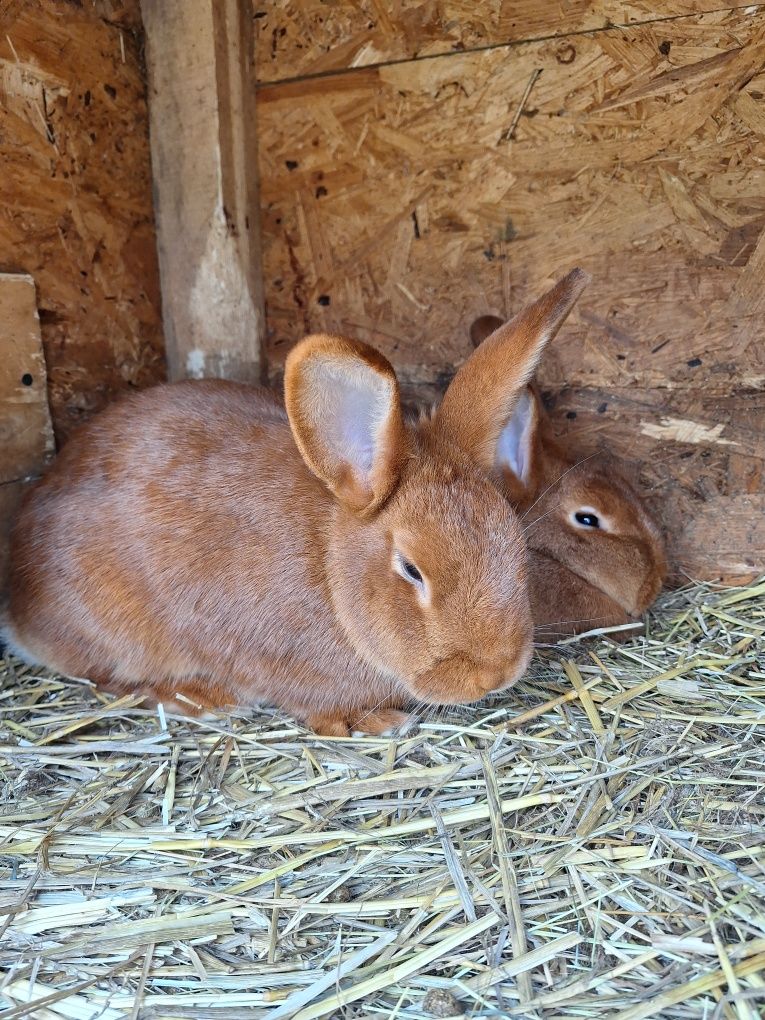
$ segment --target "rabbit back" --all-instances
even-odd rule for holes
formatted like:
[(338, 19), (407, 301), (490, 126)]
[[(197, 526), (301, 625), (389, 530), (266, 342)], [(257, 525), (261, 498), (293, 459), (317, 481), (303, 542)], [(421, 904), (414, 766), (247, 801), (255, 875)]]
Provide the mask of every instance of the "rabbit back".
[(349, 677), (360, 670), (341, 635), (328, 625), (318, 634), (309, 624), (327, 615), (319, 537), (332, 510), (325, 489), (297, 457), (283, 407), (265, 392), (219, 380), (160, 386), (119, 402), (87, 425), (25, 502), (12, 536), (9, 644), (26, 657), (73, 675), (90, 677), (116, 689), (154, 689), (203, 676), (226, 687), (211, 700), (227, 703), (278, 696), (272, 685), (283, 680), (298, 688), (305, 679), (310, 691), (293, 691), (296, 699), (321, 703), (321, 694), (309, 682), (321, 674), (322, 658), (347, 666)]

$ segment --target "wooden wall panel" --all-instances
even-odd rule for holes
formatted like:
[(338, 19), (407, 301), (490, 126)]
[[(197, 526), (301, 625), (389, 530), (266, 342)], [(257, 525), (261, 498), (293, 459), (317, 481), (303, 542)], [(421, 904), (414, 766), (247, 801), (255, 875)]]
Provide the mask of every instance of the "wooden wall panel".
[(47, 399), (46, 370), (42, 351), (34, 282), (29, 276), (21, 274), (0, 274), (0, 348), (3, 354), (0, 364), (0, 484), (16, 481), (37, 474), (54, 451), (50, 416)]
[(28, 481), (38, 475), (53, 454), (54, 443), (47, 397), (46, 374), (41, 341), (34, 282), (29, 276), (18, 274), (0, 274), (0, 349), (3, 355), (0, 361), (0, 589), (2, 585), (7, 553), (7, 539), (14, 513)]
[(64, 437), (72, 427), (126, 387), (144, 385), (162, 378), (164, 372), (158, 275), (153, 220), (141, 26), (137, 0), (90, 0), (83, 4), (44, 0), (5, 0), (0, 11), (0, 271), (27, 271), (36, 279), (54, 422), (59, 439)]
[[(258, 94), (269, 371), (276, 379), (289, 346), (308, 330), (338, 330), (372, 341), (390, 355), (410, 389), (424, 395), (441, 387), (469, 351), (468, 326), (479, 313), (509, 314), (575, 263), (588, 268), (595, 279), (542, 367), (542, 383), (549, 391), (604, 395), (581, 409), (559, 400), (560, 429), (580, 434), (582, 444), (606, 434), (645, 464), (645, 481), (663, 505), (670, 530), (678, 536), (690, 516), (700, 520), (707, 505), (740, 513), (739, 498), (760, 490), (765, 374), (763, 272), (765, 253), (765, 7), (748, 7), (447, 56), (263, 86)], [(677, 570), (709, 576), (739, 576), (765, 567), (762, 517), (752, 516), (750, 552), (718, 556), (697, 534), (693, 548), (677, 543)]]
[(657, 33), (661, 33), (661, 23), (685, 15), (748, 5), (742, 0), (721, 4), (711, 0), (666, 0), (660, 5), (638, 0), (571, 0), (558, 3), (551, 0), (402, 0), (386, 4), (373, 0), (328, 3), (324, 0), (251, 0), (257, 31), (256, 65), (260, 81), (272, 81), (415, 58), (602, 29), (614, 25), (628, 26), (655, 21)]

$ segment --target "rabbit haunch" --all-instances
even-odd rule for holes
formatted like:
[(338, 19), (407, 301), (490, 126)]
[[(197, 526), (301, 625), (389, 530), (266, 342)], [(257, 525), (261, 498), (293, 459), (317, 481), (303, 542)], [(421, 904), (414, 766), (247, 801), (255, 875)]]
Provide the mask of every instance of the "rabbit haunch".
[[(290, 353), (285, 371), (285, 410), (267, 392), (218, 380), (160, 386), (120, 401), (85, 426), (27, 498), (13, 532), (5, 636), (26, 657), (66, 673), (181, 706), (218, 707), (268, 702), (290, 711), (323, 733), (343, 734), (354, 728), (378, 732), (398, 723), (410, 702), (467, 703), (517, 680), (528, 664), (533, 640), (519, 519), (489, 479), (497, 440), (541, 353), (587, 281), (576, 270), (517, 318), (505, 341), (482, 348), (462, 367), (434, 419), (412, 426), (404, 424), (395, 374), (386, 360), (369, 346), (339, 337), (309, 336)], [(485, 398), (480, 411), (468, 399), (483, 384)]]

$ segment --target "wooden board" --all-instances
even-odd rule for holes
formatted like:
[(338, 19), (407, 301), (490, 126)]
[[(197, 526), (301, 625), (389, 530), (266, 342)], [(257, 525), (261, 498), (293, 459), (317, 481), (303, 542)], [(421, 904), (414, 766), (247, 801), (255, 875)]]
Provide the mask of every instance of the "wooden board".
[(152, 206), (147, 116), (138, 0), (100, 0), (63, 4), (58, 0), (0, 1), (0, 270), (29, 272), (36, 280), (54, 423), (59, 439), (121, 391), (160, 380), (164, 373), (159, 288)]
[(38, 475), (55, 451), (47, 395), (47, 382), (36, 302), (34, 281), (25, 274), (0, 274), (0, 426), (0, 585), (3, 575), (7, 545), (7, 537), (15, 510), (27, 480)]
[[(715, 577), (765, 569), (763, 517), (752, 513), (746, 558), (722, 557), (712, 540), (727, 500), (736, 500), (736, 521), (746, 519), (750, 487), (761, 479), (765, 373), (763, 266), (765, 262), (765, 7), (729, 9), (533, 42), (263, 86), (258, 96), (269, 375), (277, 380), (288, 348), (305, 332), (336, 329), (378, 345), (395, 363), (410, 394), (437, 392), (470, 350), (469, 326), (482, 313), (510, 314), (574, 264), (587, 267), (595, 278), (542, 367), (541, 382), (550, 391), (572, 390), (571, 403), (554, 412), (563, 432), (597, 430), (598, 441), (614, 441), (646, 464), (652, 489), (659, 491), (680, 574)], [(610, 420), (608, 435), (596, 408), (566, 417), (589, 392), (606, 395), (598, 403), (624, 406), (639, 391), (647, 400), (641, 412)], [(689, 513), (700, 523), (692, 546), (687, 542)]]
[(47, 381), (41, 341), (34, 282), (30, 276), (19, 274), (0, 274), (0, 384), (0, 484), (19, 480), (37, 474), (54, 452), (53, 436), (47, 398)]
[(257, 381), (260, 375), (259, 358), (264, 322), (258, 219), (254, 83), (251, 72), (252, 22), (249, 0), (142, 0), (142, 10), (147, 36), (147, 61), (150, 91), (151, 141), (163, 299), (163, 315), (169, 373), (172, 379), (208, 376)]
[(394, 4), (365, 0), (327, 4), (326, 0), (289, 0), (282, 2), (255, 0), (254, 9), (257, 36), (256, 65), (260, 81), (274, 81), (344, 69), (502, 45), (507, 43), (567, 35), (611, 27), (656, 22), (656, 34), (661, 35), (661, 23), (679, 16), (748, 5), (742, 0), (720, 4), (712, 0), (666, 0), (660, 5), (638, 0), (570, 0), (560, 4), (545, 0), (492, 0), (483, 3), (472, 0), (401, 0)]

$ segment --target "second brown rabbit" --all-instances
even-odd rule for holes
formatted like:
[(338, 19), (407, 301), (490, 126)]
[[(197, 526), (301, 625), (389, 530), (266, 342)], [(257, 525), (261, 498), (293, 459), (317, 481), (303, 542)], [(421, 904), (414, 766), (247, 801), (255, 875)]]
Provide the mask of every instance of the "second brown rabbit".
[[(537, 388), (532, 383), (516, 405), (512, 421), (505, 430), (497, 454), (501, 485), (524, 525), (529, 557), (529, 585), (536, 639), (543, 642), (592, 629), (636, 623), (660, 592), (666, 575), (666, 560), (662, 533), (628, 479), (624, 465), (616, 458), (600, 454), (580, 461), (555, 438)], [(483, 316), (471, 326), (471, 339), (475, 347), (503, 324), (497, 316)], [(625, 638), (637, 632), (628, 629)]]

